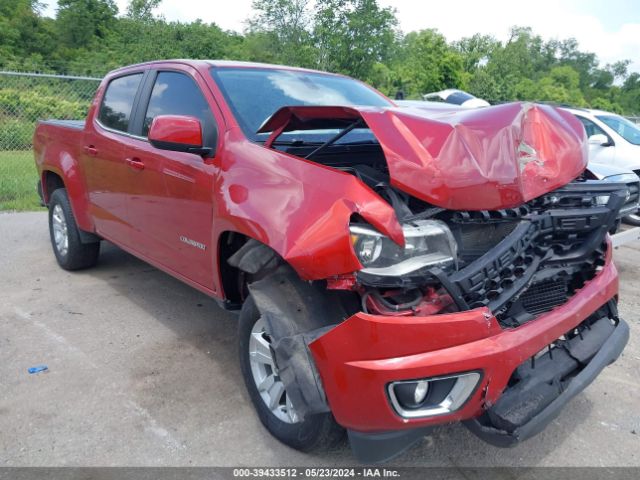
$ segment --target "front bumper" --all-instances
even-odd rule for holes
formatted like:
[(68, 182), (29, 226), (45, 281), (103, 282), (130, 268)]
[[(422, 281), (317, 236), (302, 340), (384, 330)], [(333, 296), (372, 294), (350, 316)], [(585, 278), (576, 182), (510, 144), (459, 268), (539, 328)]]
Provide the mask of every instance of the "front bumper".
[[(358, 313), (317, 339), (309, 345), (322, 380), (331, 410), (338, 423), (349, 429), (353, 441), (367, 437), (378, 439), (390, 432), (402, 430), (419, 433), (422, 428), (444, 423), (474, 419), (482, 415), (499, 400), (516, 368), (566, 333), (572, 330), (618, 294), (617, 270), (611, 260), (611, 248), (608, 248), (605, 264), (600, 272), (563, 305), (517, 328), (503, 329), (487, 307), (457, 313), (420, 317), (388, 317)], [(402, 418), (392, 407), (386, 392), (389, 382), (442, 376), (480, 370), (482, 376), (474, 392), (460, 408), (448, 414), (423, 418)], [(606, 363), (613, 361), (626, 342), (625, 333), (615, 333), (616, 347), (610, 347), (608, 340), (601, 349), (610, 351), (597, 356), (606, 360), (576, 376), (567, 392), (534, 428), (511, 437), (523, 439), (540, 431), (557, 413), (563, 404), (593, 380)], [(620, 322), (615, 332), (625, 332), (625, 323)]]
[[(585, 331), (586, 342), (597, 348), (595, 355), (579, 369), (579, 374), (560, 382), (561, 373), (539, 368), (530, 386), (526, 385), (512, 395), (503, 395), (498, 403), (488, 408), (482, 419), (476, 418), (466, 421), (465, 425), (480, 438), (493, 445), (500, 447), (510, 447), (541, 432), (553, 419), (557, 417), (568, 402), (590, 384), (604, 368), (615, 361), (624, 349), (629, 337), (629, 328), (626, 322), (619, 320), (614, 328), (608, 318), (603, 318), (595, 324), (603, 326), (595, 333), (596, 327), (591, 331)], [(530, 417), (525, 413), (534, 402), (529, 401), (533, 398), (543, 400), (544, 395), (539, 392), (545, 388), (554, 392), (557, 388), (560, 392), (553, 401)], [(555, 353), (566, 357), (565, 363), (576, 362), (563, 349)], [(575, 345), (579, 348), (584, 340), (575, 338)], [(593, 335), (593, 342), (589, 342), (589, 335)], [(561, 364), (563, 358), (555, 362)]]

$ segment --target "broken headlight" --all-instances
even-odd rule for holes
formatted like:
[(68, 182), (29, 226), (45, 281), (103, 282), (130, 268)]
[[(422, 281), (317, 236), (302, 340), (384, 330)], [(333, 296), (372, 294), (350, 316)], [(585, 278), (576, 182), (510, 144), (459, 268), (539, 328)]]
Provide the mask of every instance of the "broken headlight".
[(450, 230), (445, 223), (437, 220), (421, 220), (402, 225), (405, 241), (404, 248), (399, 246), (392, 240), (369, 226), (358, 224), (351, 224), (350, 229), (352, 242), (355, 253), (363, 267), (361, 272), (381, 276), (400, 276), (408, 274), (425, 267), (437, 267), (444, 270), (457, 268), (457, 246)]

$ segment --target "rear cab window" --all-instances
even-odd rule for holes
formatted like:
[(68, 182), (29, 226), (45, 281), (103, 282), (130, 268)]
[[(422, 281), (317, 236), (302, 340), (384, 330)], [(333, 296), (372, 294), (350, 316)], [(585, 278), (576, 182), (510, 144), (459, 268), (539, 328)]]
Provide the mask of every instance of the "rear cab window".
[(112, 79), (108, 85), (101, 104), (98, 116), (99, 122), (105, 127), (119, 131), (124, 132), (128, 131), (135, 98), (137, 92), (143, 76), (141, 72)]

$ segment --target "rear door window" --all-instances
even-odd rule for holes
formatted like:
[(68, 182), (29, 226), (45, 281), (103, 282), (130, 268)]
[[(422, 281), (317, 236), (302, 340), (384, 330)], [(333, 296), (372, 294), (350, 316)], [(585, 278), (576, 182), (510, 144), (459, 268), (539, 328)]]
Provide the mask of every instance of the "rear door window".
[(135, 97), (143, 75), (142, 73), (138, 73), (117, 78), (110, 82), (106, 90), (100, 109), (98, 118), (101, 124), (109, 128), (124, 132), (128, 131), (130, 119)]

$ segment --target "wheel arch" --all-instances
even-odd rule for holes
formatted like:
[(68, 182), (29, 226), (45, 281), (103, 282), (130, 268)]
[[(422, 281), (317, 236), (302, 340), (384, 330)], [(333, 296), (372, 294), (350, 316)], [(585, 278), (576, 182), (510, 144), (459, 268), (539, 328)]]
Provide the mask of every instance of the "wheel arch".
[(44, 200), (45, 206), (49, 204), (51, 196), (55, 190), (61, 188), (65, 188), (65, 184), (62, 176), (52, 170), (46, 169), (42, 171), (41, 179), (43, 202)]
[(66, 189), (75, 219), (79, 228), (86, 232), (93, 233), (95, 230), (93, 222), (89, 213), (87, 192), (84, 184), (84, 180), (79, 172), (75, 161), (67, 161), (60, 164), (60, 168), (49, 164), (44, 166), (40, 178), (44, 204), (48, 205), (52, 193), (59, 188), (64, 188)]
[(218, 272), (222, 296), (230, 308), (239, 308), (245, 298), (244, 285), (244, 280), (247, 274), (254, 274), (271, 260), (275, 266), (287, 262), (272, 248), (259, 240), (242, 232), (233, 230), (225, 230), (218, 236), (217, 248)]
[(93, 234), (93, 223), (90, 218), (87, 210), (84, 192), (84, 188), (81, 188), (72, 181), (64, 181), (67, 177), (60, 171), (50, 167), (46, 167), (41, 174), (42, 200), (47, 207), (50, 203), (51, 195), (57, 190), (62, 188), (66, 189), (73, 214), (77, 225), (80, 231), (81, 239), (83, 243), (94, 243), (100, 239)]

